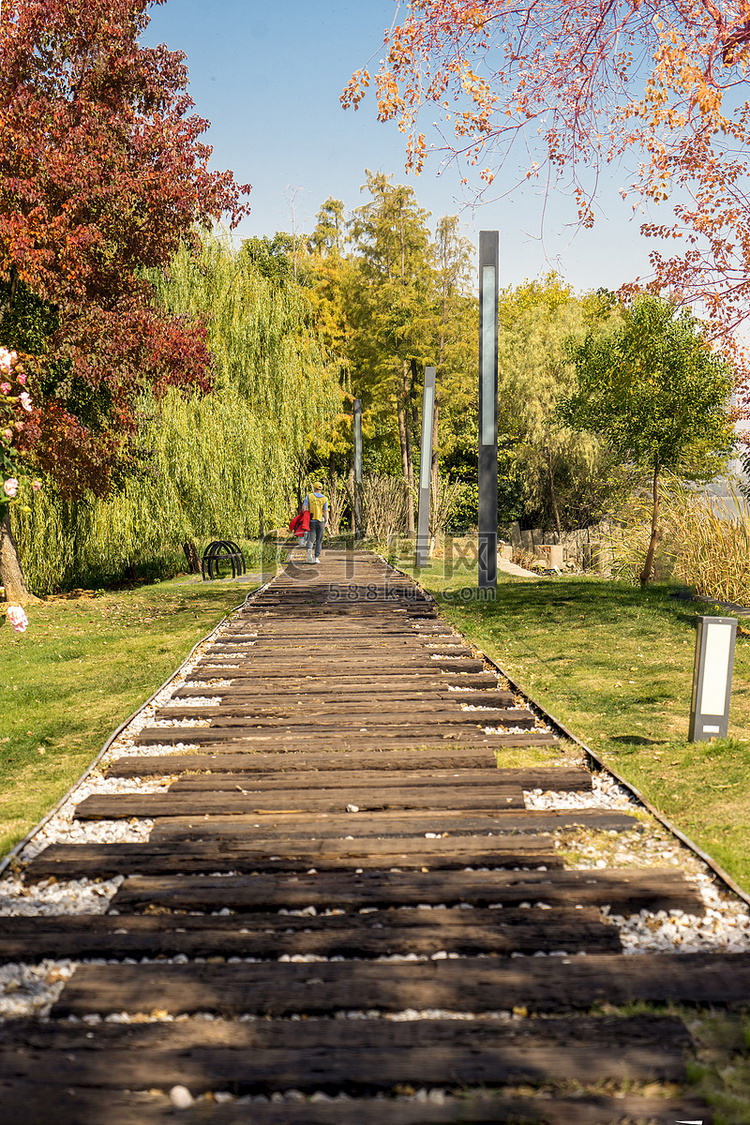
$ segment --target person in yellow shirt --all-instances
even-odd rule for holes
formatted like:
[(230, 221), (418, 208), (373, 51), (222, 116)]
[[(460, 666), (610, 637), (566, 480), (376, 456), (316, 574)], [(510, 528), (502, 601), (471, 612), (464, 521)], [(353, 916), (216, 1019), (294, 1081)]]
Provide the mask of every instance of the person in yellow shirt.
[(301, 509), (310, 511), (310, 522), (307, 543), (307, 563), (319, 563), (324, 529), (327, 522), (328, 512), (328, 499), (323, 493), (323, 486), (321, 482), (313, 482), (313, 492), (306, 495)]

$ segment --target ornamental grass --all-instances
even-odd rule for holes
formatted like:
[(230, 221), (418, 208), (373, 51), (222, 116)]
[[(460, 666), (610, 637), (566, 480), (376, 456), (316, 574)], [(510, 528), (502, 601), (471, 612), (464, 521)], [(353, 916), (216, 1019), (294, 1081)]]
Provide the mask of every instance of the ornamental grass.
[[(655, 562), (655, 578), (689, 586), (697, 594), (724, 603), (750, 606), (750, 507), (731, 485), (728, 498), (688, 489), (678, 481), (664, 482), (660, 491), (660, 530)], [(645, 557), (650, 531), (651, 498), (636, 496), (631, 499), (606, 536), (605, 548), (611, 553), (613, 575), (636, 581)]]

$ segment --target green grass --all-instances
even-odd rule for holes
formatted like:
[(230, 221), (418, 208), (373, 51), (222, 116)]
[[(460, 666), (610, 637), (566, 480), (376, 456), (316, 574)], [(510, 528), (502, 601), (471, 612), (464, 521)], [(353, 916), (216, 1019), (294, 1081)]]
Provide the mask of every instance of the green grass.
[(112, 731), (157, 689), (187, 655), (193, 646), (254, 588), (252, 584), (229, 582), (210, 583), (182, 579), (115, 592), (90, 592), (82, 596), (53, 598), (28, 608), (29, 627), (25, 634), (14, 634), (4, 615), (0, 615), (0, 856), (16, 844), (63, 795), (95, 757)]
[(736, 648), (728, 740), (688, 743), (696, 617), (718, 612), (710, 605), (671, 599), (669, 587), (638, 588), (598, 578), (578, 577), (527, 579), (498, 575), (497, 602), (462, 601), (459, 591), (476, 585), (476, 569), (449, 574), (440, 561), (418, 573), (421, 583), (439, 597), (441, 613), (494, 659), (553, 715), (644, 794), (647, 799), (720, 864), (747, 891), (750, 886), (750, 620), (741, 618)]

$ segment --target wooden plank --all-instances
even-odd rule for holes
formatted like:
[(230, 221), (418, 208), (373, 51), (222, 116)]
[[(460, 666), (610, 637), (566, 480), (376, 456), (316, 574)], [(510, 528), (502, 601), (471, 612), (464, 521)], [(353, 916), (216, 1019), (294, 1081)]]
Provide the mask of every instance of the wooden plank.
[[(342, 816), (327, 814), (280, 814), (265, 816), (227, 816), (171, 817), (158, 820), (151, 832), (151, 840), (172, 840), (205, 838), (249, 840), (258, 837), (281, 839), (348, 837), (404, 837), (430, 834), (429, 839), (439, 835), (486, 835), (492, 837), (521, 835), (581, 827), (589, 831), (626, 831), (638, 828), (639, 821), (626, 813), (595, 810), (506, 810), (501, 813), (470, 813), (448, 810), (438, 812), (396, 811), (360, 814), (348, 813)], [(107, 805), (109, 818), (121, 806)]]
[[(208, 772), (193, 773), (171, 784), (170, 792), (219, 790), (227, 791), (248, 790), (268, 792), (293, 788), (296, 793), (309, 789), (322, 790), (337, 789), (358, 790), (396, 788), (425, 788), (437, 790), (469, 790), (480, 787), (488, 791), (495, 789), (510, 789), (515, 792), (530, 788), (527, 778), (522, 777), (523, 770), (503, 772), (499, 770), (453, 768), (433, 771), (423, 770), (314, 770), (260, 774), (256, 772), (237, 770), (220, 773)], [(550, 790), (559, 782), (552, 769), (547, 774)], [(590, 776), (581, 771), (569, 771), (583, 774), (590, 784)]]
[(183, 1084), (198, 1091), (233, 1088), (240, 1092), (298, 1089), (310, 1092), (325, 1086), (357, 1093), (391, 1089), (401, 1083), (432, 1086), (499, 1085), (538, 1078), (540, 1072), (557, 1081), (570, 1080), (588, 1084), (603, 1080), (681, 1080), (685, 1073), (683, 1051), (688, 1038), (681, 1022), (638, 1018), (608, 1026), (604, 1020), (484, 1021), (419, 1021), (406, 1025), (383, 1020), (302, 1022), (266, 1020), (232, 1026), (238, 1033), (230, 1040), (226, 1023), (211, 1029), (191, 1026), (192, 1036), (183, 1034), (134, 1037), (97, 1030), (96, 1037), (39, 1036), (33, 1045), (11, 1043), (0, 1047), (0, 1079), (37, 1080), (41, 1086), (56, 1087), (74, 1082), (83, 1087), (147, 1089)]
[[(454, 726), (413, 728), (400, 736), (393, 733), (393, 728), (372, 729), (362, 732), (340, 733), (334, 728), (323, 730), (317, 728), (315, 739), (319, 749), (407, 749), (451, 742), (466, 748), (535, 745), (549, 745), (558, 741), (556, 734), (540, 731), (486, 733), (477, 725), (464, 727)], [(136, 735), (136, 745), (211, 744), (212, 748), (219, 749), (224, 743), (243, 748), (284, 748), (304, 749), (311, 739), (310, 733), (291, 732), (279, 728), (255, 732), (249, 726), (239, 728), (219, 727), (183, 727), (145, 728)]]
[(266, 679), (285, 678), (291, 674), (320, 676), (331, 675), (353, 677), (376, 677), (385, 683), (393, 676), (402, 677), (406, 674), (432, 676), (439, 670), (446, 673), (477, 674), (483, 673), (485, 669), (482, 660), (464, 658), (459, 660), (437, 659), (421, 656), (410, 662), (404, 659), (390, 661), (386, 663), (362, 661), (341, 662), (334, 658), (327, 660), (316, 653), (303, 662), (294, 657), (288, 660), (268, 661), (255, 666), (249, 657), (237, 662), (223, 661), (221, 667), (209, 657), (195, 664), (191, 675), (195, 678), (206, 678), (206, 673), (223, 670), (223, 664), (241, 664), (232, 668), (233, 679), (261, 676)]
[(364, 870), (360, 873), (262, 874), (247, 876), (136, 876), (125, 880), (112, 899), (110, 908), (125, 912), (136, 912), (162, 906), (170, 910), (219, 910), (227, 907), (240, 913), (278, 908), (299, 909), (361, 909), (366, 907), (409, 906), (417, 903), (457, 905), (463, 902), (482, 907), (498, 904), (517, 907), (521, 902), (544, 903), (552, 906), (609, 905), (615, 914), (675, 909), (703, 914), (704, 907), (695, 886), (680, 873), (671, 868), (635, 870), (467, 871), (432, 871), (428, 875)]
[[(296, 644), (291, 636), (284, 641), (273, 641), (262, 634), (242, 644), (214, 642), (209, 646), (204, 659), (220, 656), (230, 658), (235, 655), (245, 656), (252, 662), (280, 662), (286, 664), (291, 660), (308, 659), (345, 666), (381, 659), (402, 660), (408, 664), (433, 659), (439, 652), (452, 660), (463, 658), (476, 659), (476, 651), (464, 644), (445, 642), (442, 646), (434, 640), (428, 642), (409, 633), (397, 638), (367, 640), (359, 636), (351, 638), (347, 635), (342, 637), (340, 630), (328, 637), (324, 635), (312, 636), (306, 630), (300, 632)], [(325, 644), (325, 650), (311, 653), (311, 647), (316, 640)]]
[[(290, 682), (276, 680), (272, 686), (265, 685), (261, 693), (253, 683), (234, 682), (229, 686), (213, 687), (209, 693), (206, 688), (182, 684), (176, 688), (170, 699), (184, 701), (188, 706), (192, 697), (210, 695), (232, 703), (276, 706), (294, 700), (329, 702), (335, 704), (359, 703), (363, 698), (372, 699), (373, 683), (360, 680), (346, 682), (308, 679), (296, 677)], [(512, 691), (498, 690), (496, 677), (492, 677), (475, 688), (453, 691), (447, 686), (452, 682), (449, 678), (433, 679), (420, 677), (417, 683), (410, 679), (388, 683), (388, 699), (395, 703), (467, 703), (472, 705), (510, 707), (514, 706), (518, 697)]]
[[(294, 784), (304, 787), (317, 784), (318, 779), (328, 785), (338, 785), (337, 776), (341, 775), (342, 786), (359, 777), (363, 784), (378, 777), (389, 778), (393, 775), (417, 784), (420, 776), (440, 778), (442, 774), (461, 770), (462, 778), (483, 777), (487, 780), (499, 779), (527, 790), (590, 791), (592, 786), (591, 774), (582, 768), (562, 766), (509, 768), (497, 766), (495, 756), (489, 752), (457, 754), (452, 751), (421, 751), (407, 752), (389, 751), (353, 755), (346, 752), (268, 754), (237, 751), (223, 754), (176, 753), (159, 755), (125, 755), (108, 765), (105, 775), (125, 777), (204, 772), (219, 775), (224, 773), (259, 774), (265, 783), (288, 782), (290, 774), (294, 774)], [(362, 769), (353, 769), (360, 762)]]
[[(0, 1023), (0, 1050), (4, 1064), (15, 1055), (19, 1058), (28, 1051), (88, 1051), (105, 1054), (112, 1048), (129, 1049), (135, 1055), (161, 1050), (189, 1052), (200, 1047), (235, 1047), (239, 1051), (279, 1049), (302, 1050), (319, 1044), (334, 1050), (352, 1044), (357, 1050), (370, 1045), (391, 1048), (470, 1045), (501, 1048), (509, 1044), (533, 1044), (563, 1045), (599, 1043), (604, 1047), (662, 1042), (689, 1049), (693, 1041), (682, 1020), (674, 1016), (643, 1014), (636, 1016), (569, 1014), (560, 1018), (518, 1019), (491, 1018), (469, 1021), (435, 1019), (350, 1021), (310, 1021), (266, 1020), (236, 1022), (220, 1018), (213, 1021), (194, 1020), (121, 1024), (109, 1022), (99, 1026), (93, 1043), (88, 1024), (17, 1021)], [(316, 964), (281, 966), (287, 979), (300, 979), (319, 968)], [(614, 956), (600, 960), (619, 964), (636, 959)], [(260, 975), (273, 973), (274, 966), (254, 965)], [(146, 966), (112, 967), (132, 970), (130, 976)], [(1, 1078), (10, 1077), (2, 1066)], [(371, 974), (378, 966), (366, 966)], [(202, 969), (222, 967), (195, 966)], [(339, 964), (344, 973), (348, 966)]]
[(189, 1053), (141, 1053), (109, 1051), (100, 1055), (83, 1050), (60, 1055), (48, 1050), (43, 1056), (29, 1052), (15, 1067), (46, 1085), (70, 1084), (71, 1078), (84, 1085), (165, 1088), (182, 1083), (200, 1090), (235, 1088), (241, 1091), (314, 1090), (322, 1085), (356, 1092), (386, 1089), (416, 1080), (423, 1085), (434, 1086), (445, 1082), (448, 1074), (453, 1086), (510, 1084), (533, 1080), (544, 1072), (549, 1079), (594, 1083), (605, 1080), (678, 1081), (686, 1077), (682, 1049), (660, 1046), (606, 1047), (594, 1043), (569, 1047), (557, 1044), (551, 1047), (528, 1044), (486, 1049), (471, 1046), (380, 1049), (376, 1046), (331, 1048), (321, 1047), (297, 1051), (282, 1048), (242, 1052), (229, 1048), (196, 1048)]
[(47, 957), (104, 957), (111, 958), (176, 956), (223, 958), (248, 957), (276, 960), (281, 955), (315, 954), (327, 957), (340, 956), (366, 958), (413, 953), (424, 957), (447, 952), (464, 955), (508, 956), (512, 953), (532, 954), (539, 951), (621, 952), (618, 931), (591, 911), (561, 910), (436, 910), (401, 910), (395, 924), (381, 911), (360, 915), (304, 918), (266, 914), (239, 919), (190, 916), (190, 924), (185, 924), (185, 916), (153, 915), (72, 917), (34, 918), (32, 927), (25, 918), (0, 920), (0, 962), (37, 961)]
[[(372, 693), (375, 678), (372, 669), (366, 674), (338, 674), (335, 678), (317, 677), (303, 673), (298, 668), (288, 672), (287, 676), (265, 679), (258, 675), (236, 674), (241, 670), (203, 669), (200, 675), (193, 670), (185, 684), (189, 688), (194, 681), (207, 682), (228, 679), (232, 680), (232, 692), (270, 693), (302, 691), (342, 692), (347, 693), (354, 691)], [(473, 690), (494, 689), (498, 686), (498, 674), (491, 672), (467, 674), (438, 673), (436, 669), (414, 670), (412, 674), (387, 677), (388, 694), (399, 689), (415, 692), (436, 689), (446, 691), (449, 687), (468, 688)]]
[[(293, 789), (236, 792), (211, 791), (94, 795), (85, 799), (76, 809), (76, 818), (85, 819), (143, 817), (222, 815), (273, 815), (277, 813), (326, 813), (339, 814), (385, 810), (422, 809), (431, 810), (440, 808), (446, 801), (444, 789), (431, 790), (426, 787), (349, 790), (335, 789), (325, 792), (300, 791)], [(485, 788), (478, 786), (451, 792), (450, 803), (452, 809), (478, 810), (524, 809), (523, 792), (515, 787), (491, 785)]]
[(622, 1005), (639, 1001), (738, 1007), (750, 1002), (750, 954), (657, 954), (626, 957), (618, 954), (597, 954), (589, 957), (450, 960), (415, 962), (346, 961), (342, 962), (197, 964), (81, 965), (69, 980), (52, 1012), (53, 1018), (120, 1011), (162, 1010), (174, 1015), (204, 1011), (232, 1017), (246, 1012), (279, 1018), (298, 1013), (322, 1016), (344, 1010), (376, 1010), (380, 1012), (435, 1009), (472, 1012), (511, 1010), (514, 1006), (545, 1014), (589, 1009), (595, 1004)]
[(306, 871), (313, 865), (319, 870), (339, 871), (378, 867), (424, 870), (459, 869), (469, 866), (560, 868), (562, 862), (552, 849), (551, 837), (527, 837), (521, 840), (511, 837), (455, 837), (426, 841), (423, 837), (400, 839), (301, 840), (284, 842), (283, 855), (279, 855), (279, 840), (198, 840), (175, 849), (175, 840), (161, 835), (160, 840), (141, 843), (88, 844), (51, 844), (24, 867), (25, 882), (31, 883), (52, 877), (59, 879), (102, 878), (122, 874), (209, 874), (221, 871), (249, 873), (255, 871)]
[(464, 764), (469, 768), (493, 771), (497, 768), (495, 755), (487, 750), (475, 752), (450, 749), (403, 751), (380, 751), (353, 753), (349, 751), (315, 752), (293, 751), (270, 753), (232, 748), (219, 753), (179, 752), (144, 755), (126, 755), (112, 762), (107, 768), (106, 775), (128, 777), (180, 773), (189, 770), (219, 772), (255, 772), (267, 774), (295, 773), (320, 769), (350, 771), (361, 762), (364, 769), (386, 772), (401, 767), (427, 772), (439, 768), (463, 768)]
[[(451, 1125), (455, 1123), (505, 1123), (519, 1125), (630, 1125), (635, 1120), (647, 1120), (654, 1125), (673, 1125), (676, 1120), (691, 1120), (713, 1125), (713, 1114), (703, 1102), (679, 1097), (601, 1096), (557, 1097), (547, 1092), (540, 1100), (529, 1096), (508, 1096), (487, 1090), (472, 1094), (463, 1091), (459, 1097), (445, 1097), (442, 1103), (389, 1099), (386, 1104), (388, 1125)], [(353, 1106), (352, 1101), (253, 1103), (250, 1117), (248, 1105), (232, 1102), (221, 1105), (201, 1099), (188, 1109), (176, 1109), (164, 1093), (109, 1090), (106, 1097), (107, 1125), (250, 1125), (352, 1125), (353, 1112), (358, 1125), (384, 1125), (384, 1105), (381, 1099), (358, 1097)], [(101, 1125), (101, 1091), (68, 1083), (61, 1086), (44, 1086), (24, 1080), (0, 1083), (0, 1102), (7, 1112), (8, 1120), (23, 1125), (48, 1125), (51, 1119), (59, 1125)]]
[(159, 708), (153, 715), (156, 720), (210, 719), (213, 726), (244, 726), (252, 729), (275, 728), (291, 730), (310, 727), (341, 730), (358, 729), (364, 723), (380, 729), (407, 724), (424, 725), (426, 720), (431, 724), (470, 726), (504, 726), (530, 728), (539, 723), (537, 718), (528, 708), (491, 708), (480, 712), (463, 710), (458, 702), (453, 706), (442, 707), (436, 702), (425, 702), (420, 705), (404, 704), (401, 708), (386, 700), (381, 709), (374, 709), (371, 700), (360, 706), (287, 701), (286, 705), (267, 706), (250, 706), (229, 702), (208, 706), (171, 706)]

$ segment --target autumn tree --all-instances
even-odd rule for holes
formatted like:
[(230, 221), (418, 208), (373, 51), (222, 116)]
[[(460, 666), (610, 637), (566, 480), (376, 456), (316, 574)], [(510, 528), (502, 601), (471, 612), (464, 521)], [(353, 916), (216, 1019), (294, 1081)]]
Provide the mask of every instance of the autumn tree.
[(668, 471), (686, 480), (708, 480), (724, 467), (735, 440), (728, 408), (733, 384), (733, 371), (725, 359), (711, 351), (701, 324), (686, 310), (677, 311), (674, 306), (654, 296), (641, 295), (625, 310), (622, 325), (607, 333), (589, 332), (584, 341), (570, 348), (577, 378), (575, 389), (559, 401), (556, 414), (566, 425), (602, 436), (620, 459), (634, 464), (649, 473), (653, 501), (650, 536), (640, 580), (644, 587), (650, 580), (658, 533), (660, 475)]
[(419, 207), (412, 189), (403, 185), (392, 185), (384, 174), (367, 172), (367, 186), (372, 199), (355, 210), (350, 231), (360, 277), (353, 299), (352, 320), (353, 390), (363, 389), (370, 400), (391, 411), (396, 420), (402, 472), (408, 496), (407, 534), (413, 534), (414, 440), (418, 419), (417, 402), (423, 367), (434, 358), (433, 305), (434, 279), (431, 266), (430, 233), (427, 225), (428, 213)]
[(598, 170), (632, 150), (639, 166), (633, 180), (622, 184), (623, 193), (657, 203), (675, 200), (671, 214), (660, 223), (649, 221), (642, 226), (645, 234), (678, 239), (673, 253), (654, 253), (655, 283), (682, 301), (700, 301), (713, 321), (713, 330), (725, 336), (750, 310), (750, 219), (749, 194), (750, 104), (744, 92), (750, 53), (750, 0), (624, 0), (605, 4), (595, 0), (407, 0), (404, 16), (389, 29), (377, 74), (357, 70), (343, 95), (344, 104), (358, 106), (374, 80), (379, 119), (396, 121), (408, 139), (408, 166), (420, 169), (433, 146), (477, 169), (481, 185), (491, 185), (502, 168), (502, 194), (533, 178), (574, 192), (582, 224), (591, 225)]
[[(0, 344), (26, 353), (24, 363), (38, 431), (30, 448), (14, 435), (8, 455), (32, 460), (64, 495), (77, 496), (88, 488), (101, 495), (136, 462), (137, 402), (145, 387), (158, 394), (169, 385), (204, 392), (212, 387), (212, 371), (203, 322), (169, 315), (156, 304), (143, 268), (164, 266), (196, 225), (208, 225), (227, 211), (234, 222), (243, 212), (242, 193), (230, 174), (208, 171), (211, 149), (199, 140), (208, 123), (189, 113), (193, 103), (186, 94), (187, 74), (183, 53), (140, 46), (139, 37), (149, 22), (147, 8), (163, 0), (5, 0), (0, 15)], [(22, 602), (24, 589), (11, 594)]]

